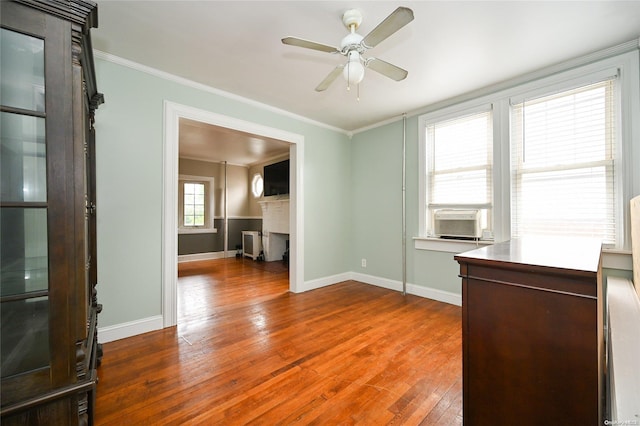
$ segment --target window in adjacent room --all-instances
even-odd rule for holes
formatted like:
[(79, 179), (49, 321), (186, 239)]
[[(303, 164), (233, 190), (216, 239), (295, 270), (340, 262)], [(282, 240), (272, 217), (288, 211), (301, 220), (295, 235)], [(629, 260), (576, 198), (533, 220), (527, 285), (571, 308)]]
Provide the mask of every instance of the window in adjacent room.
[(615, 78), (542, 97), (524, 100), (512, 106), (511, 149), (511, 234), (513, 238), (528, 235), (596, 236), (606, 244), (614, 247), (616, 241), (616, 196), (614, 172), (615, 144)]
[(481, 226), (485, 236), (490, 235), (492, 219), (492, 149), (493, 139), (492, 112), (489, 105), (475, 112), (425, 122), (424, 130), (426, 139), (425, 149), (426, 173), (426, 198), (425, 220), (427, 235), (434, 235), (434, 218), (438, 211), (445, 211), (450, 209), (479, 211)]
[(188, 227), (202, 227), (205, 223), (205, 183), (185, 182), (183, 185), (184, 196), (183, 201), (184, 203), (183, 226)]
[(178, 183), (178, 228), (179, 233), (215, 232), (214, 223), (213, 177), (180, 175)]

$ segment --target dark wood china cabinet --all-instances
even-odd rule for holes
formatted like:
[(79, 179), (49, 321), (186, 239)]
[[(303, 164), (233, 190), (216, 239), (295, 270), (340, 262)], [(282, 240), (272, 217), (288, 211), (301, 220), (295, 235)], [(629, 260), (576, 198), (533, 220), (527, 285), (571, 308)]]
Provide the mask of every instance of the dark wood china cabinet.
[(97, 316), (101, 309), (96, 297), (96, 267), (95, 156), (94, 111), (103, 101), (103, 95), (97, 92), (90, 35), (90, 29), (97, 26), (97, 6), (93, 3), (81, 0), (22, 0), (0, 2), (0, 131), (1, 135), (0, 170), (0, 322), (1, 421), (2, 425), (23, 424), (79, 425), (91, 424), (95, 397), (96, 369), (101, 353), (97, 340)]

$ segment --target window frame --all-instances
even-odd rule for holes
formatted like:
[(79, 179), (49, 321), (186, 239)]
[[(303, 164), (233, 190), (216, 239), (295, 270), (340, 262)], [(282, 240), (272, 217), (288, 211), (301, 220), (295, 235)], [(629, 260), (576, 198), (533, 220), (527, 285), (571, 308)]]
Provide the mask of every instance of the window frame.
[[(424, 179), (424, 187), (421, 187), (420, 196), (420, 206), (425, 207), (420, 212), (419, 223), (421, 234), (430, 238), (437, 238), (432, 236), (433, 218), (433, 214), (429, 212), (430, 208), (436, 208), (483, 209), (487, 209), (487, 226), (491, 234), (491, 238), (484, 238), (479, 241), (492, 240), (493, 210), (494, 205), (493, 198), (493, 178), (492, 173), (488, 173), (487, 179), (490, 181), (491, 189), (491, 199), (489, 203), (477, 204), (462, 203), (432, 204), (429, 201), (429, 193), (432, 188), (429, 180), (430, 168), (427, 164), (427, 154), (433, 152), (433, 146), (428, 135), (430, 126), (454, 120), (489, 112), (491, 115), (492, 127), (491, 131), (495, 132), (493, 126), (494, 126), (493, 107), (492, 103), (483, 103), (478, 105), (467, 105), (462, 109), (445, 110), (434, 114), (429, 114), (421, 116), (419, 121), (420, 137), (421, 139), (419, 147), (420, 176)], [(494, 159), (492, 158), (487, 168), (492, 172)], [(459, 239), (461, 242), (466, 240)], [(493, 151), (493, 145), (490, 150)]]
[[(205, 182), (183, 181), (182, 186), (184, 197), (182, 204), (184, 210), (183, 213), (183, 219), (181, 222), (181, 226), (192, 229), (197, 228), (201, 228), (205, 226), (207, 213), (206, 204), (207, 186)], [(202, 203), (196, 202), (195, 196), (200, 195), (199, 191), (201, 188)], [(188, 203), (186, 200), (188, 195), (193, 195), (194, 199), (192, 203)], [(193, 207), (194, 211), (192, 215), (186, 213), (188, 207)], [(191, 225), (187, 224), (187, 219), (192, 218), (195, 224)], [(202, 214), (197, 214), (197, 208), (202, 206)], [(188, 193), (187, 189), (191, 190), (190, 186), (193, 186), (194, 193)], [(201, 218), (202, 224), (196, 223), (198, 218)]]
[[(251, 182), (251, 193), (254, 199), (258, 199), (263, 197), (264, 191), (264, 177), (262, 173), (256, 172), (253, 176)], [(260, 188), (260, 191), (257, 191), (258, 187)]]
[[(640, 168), (633, 168), (632, 164), (640, 164), (640, 140), (640, 54), (637, 41), (629, 43), (584, 58), (580, 58), (477, 91), (465, 97), (461, 97), (434, 105), (418, 118), (419, 124), (419, 233), (414, 239), (416, 249), (451, 252), (460, 252), (491, 243), (486, 241), (468, 242), (457, 240), (445, 240), (428, 237), (426, 220), (426, 166), (424, 159), (426, 144), (426, 122), (441, 117), (450, 117), (454, 114), (463, 115), (465, 111), (483, 104), (493, 104), (493, 186), (493, 230), (495, 243), (511, 239), (511, 161), (510, 132), (511, 104), (537, 93), (541, 95), (568, 90), (599, 81), (613, 72), (618, 74), (617, 96), (618, 100), (616, 121), (617, 129), (614, 159), (616, 169), (615, 178), (615, 190), (619, 196), (616, 202), (618, 213), (616, 220), (618, 231), (615, 247), (604, 250), (612, 253), (625, 254), (630, 251), (630, 237), (629, 200), (640, 193)], [(626, 259), (613, 266), (629, 270)]]
[[(535, 104), (543, 99), (551, 97), (562, 97), (571, 96), (571, 92), (578, 93), (584, 93), (584, 89), (591, 87), (591, 91), (599, 84), (605, 91), (605, 102), (606, 114), (614, 119), (606, 121), (614, 123), (609, 127), (605, 127), (605, 139), (603, 148), (611, 157), (604, 155), (605, 158), (595, 160), (591, 159), (567, 163), (542, 166), (544, 172), (569, 173), (591, 167), (601, 167), (605, 169), (604, 178), (611, 176), (612, 181), (608, 180), (606, 185), (608, 196), (613, 196), (614, 202), (613, 207), (615, 212), (609, 217), (615, 225), (614, 238), (616, 242), (620, 241), (621, 233), (618, 224), (618, 212), (621, 206), (616, 196), (616, 183), (619, 179), (616, 172), (616, 166), (620, 156), (616, 145), (620, 123), (617, 117), (619, 113), (619, 76), (617, 70), (612, 70), (602, 76), (601, 80), (586, 82), (575, 87), (561, 89), (550, 93), (536, 94), (532, 97), (521, 99), (514, 98), (519, 102), (511, 102), (511, 122), (515, 121), (518, 108), (522, 108), (528, 102)], [(520, 162), (516, 163), (516, 159), (512, 157), (511, 168), (512, 188), (511, 192), (512, 210), (518, 199), (513, 195), (518, 193), (522, 194), (519, 184), (524, 178), (538, 176), (540, 171), (540, 167), (528, 167)], [(521, 152), (523, 142), (522, 138), (516, 139), (514, 132), (509, 142), (511, 149), (517, 146), (516, 152)], [(514, 233), (513, 227), (514, 217), (511, 216), (511, 229)], [(604, 247), (612, 248), (611, 244), (603, 243)], [(612, 82), (608, 89), (604, 83)], [(608, 97), (612, 97), (613, 101), (606, 99)], [(598, 76), (593, 76), (594, 80), (598, 79)], [(525, 113), (522, 109), (520, 114)], [(512, 132), (516, 131), (511, 127)]]
[[(214, 177), (187, 175), (179, 175), (178, 180), (178, 234), (216, 233), (217, 231), (214, 225), (215, 216), (214, 203), (215, 186), (214, 185)], [(184, 226), (184, 183), (199, 183), (205, 185), (205, 219), (204, 226)]]

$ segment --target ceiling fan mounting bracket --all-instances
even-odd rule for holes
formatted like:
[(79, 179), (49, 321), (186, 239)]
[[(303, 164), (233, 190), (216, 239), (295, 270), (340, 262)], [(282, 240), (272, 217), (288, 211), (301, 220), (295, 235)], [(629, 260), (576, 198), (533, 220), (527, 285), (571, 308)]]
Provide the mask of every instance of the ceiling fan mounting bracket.
[(342, 20), (345, 26), (352, 32), (358, 28), (362, 21), (362, 15), (360, 11), (356, 9), (350, 9), (345, 11), (343, 15)]

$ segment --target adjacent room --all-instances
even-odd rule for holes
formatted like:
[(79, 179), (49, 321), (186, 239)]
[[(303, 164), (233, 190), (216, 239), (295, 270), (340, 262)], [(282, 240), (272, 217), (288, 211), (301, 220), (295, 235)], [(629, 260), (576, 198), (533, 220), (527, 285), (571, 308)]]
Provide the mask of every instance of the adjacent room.
[(0, 336), (1, 424), (270, 424), (451, 425), (640, 424), (640, 1), (354, 1), (9, 0), (0, 2), (1, 132)]

